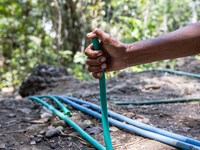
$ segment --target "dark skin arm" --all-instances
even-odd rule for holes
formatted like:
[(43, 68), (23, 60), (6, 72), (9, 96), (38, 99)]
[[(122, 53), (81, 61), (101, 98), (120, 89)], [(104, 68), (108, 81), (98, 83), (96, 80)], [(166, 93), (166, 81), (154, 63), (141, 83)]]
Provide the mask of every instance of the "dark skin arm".
[(200, 53), (200, 21), (195, 23), (177, 30), (173, 32), (151, 39), (139, 41), (131, 44), (126, 44), (122, 43), (110, 35), (106, 33), (99, 29), (95, 29), (92, 33), (87, 34), (87, 38), (91, 38), (96, 37), (100, 39), (101, 43), (102, 50), (94, 51), (92, 44), (86, 48), (85, 53), (88, 57), (86, 63), (89, 65), (88, 70), (93, 73), (93, 76), (98, 79), (102, 76), (101, 71), (105, 69), (105, 72), (119, 70), (128, 67), (141, 64), (162, 60), (188, 56), (193, 55)]

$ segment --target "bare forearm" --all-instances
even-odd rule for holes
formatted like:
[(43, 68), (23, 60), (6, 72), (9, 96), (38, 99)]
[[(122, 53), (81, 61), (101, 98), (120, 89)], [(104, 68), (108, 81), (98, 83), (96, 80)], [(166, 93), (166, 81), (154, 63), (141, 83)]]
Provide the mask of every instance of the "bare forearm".
[(183, 57), (200, 53), (200, 21), (196, 23), (185, 27), (170, 33), (152, 39), (140, 41), (134, 43), (129, 45), (128, 46), (126, 53), (127, 53), (126, 58), (126, 67), (156, 61), (181, 57)]

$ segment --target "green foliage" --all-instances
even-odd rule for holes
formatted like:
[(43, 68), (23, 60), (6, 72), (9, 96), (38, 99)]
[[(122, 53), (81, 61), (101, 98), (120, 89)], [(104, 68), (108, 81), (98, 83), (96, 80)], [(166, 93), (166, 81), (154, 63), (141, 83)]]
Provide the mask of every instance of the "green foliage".
[[(72, 75), (81, 79), (88, 80), (92, 80), (91, 76), (88, 72), (85, 63), (86, 56), (83, 54), (83, 50), (91, 43), (91, 40), (86, 39), (85, 35), (97, 27), (102, 29), (123, 42), (128, 43), (155, 37), (182, 27), (199, 19), (200, 7), (200, 2), (197, 0), (142, 0), (108, 0), (104, 1), (100, 0), (45, 0), (41, 1), (37, 0), (0, 0), (0, 80), (1, 78), (0, 89), (4, 86), (13, 86), (17, 88), (22, 80), (24, 80), (33, 69), (36, 64), (40, 62), (58, 66), (61, 65), (65, 66)], [(150, 64), (146, 64), (129, 68), (129, 70), (133, 70), (135, 71), (147, 68), (160, 66), (161, 65), (168, 65), (172, 67), (176, 60), (165, 60), (167, 61), (155, 62)], [(115, 76), (118, 72), (109, 73), (105, 76), (110, 77)]]

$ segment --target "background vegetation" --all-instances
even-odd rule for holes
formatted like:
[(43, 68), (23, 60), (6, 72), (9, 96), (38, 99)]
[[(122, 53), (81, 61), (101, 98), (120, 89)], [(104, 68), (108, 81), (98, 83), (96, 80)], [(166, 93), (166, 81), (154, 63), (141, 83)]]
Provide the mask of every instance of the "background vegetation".
[[(70, 74), (76, 77), (88, 80), (92, 79), (87, 70), (85, 64), (85, 57), (83, 53), (84, 50), (91, 41), (85, 38), (86, 33), (90, 32), (96, 27), (100, 28), (123, 42), (130, 43), (136, 41), (155, 37), (174, 30), (197, 21), (200, 17), (200, 0), (104, 0), (41, 0), (0, 0), (0, 81), (0, 88), (7, 86), (14, 86), (16, 89), (20, 84), (20, 82), (26, 78), (32, 71), (36, 64), (43, 62), (52, 65), (59, 66), (61, 65), (66, 67)], [(153, 66), (157, 66), (161, 63), (146, 64), (130, 68), (136, 70), (142, 68), (147, 68)], [(115, 72), (110, 73), (106, 76), (113, 76)]]

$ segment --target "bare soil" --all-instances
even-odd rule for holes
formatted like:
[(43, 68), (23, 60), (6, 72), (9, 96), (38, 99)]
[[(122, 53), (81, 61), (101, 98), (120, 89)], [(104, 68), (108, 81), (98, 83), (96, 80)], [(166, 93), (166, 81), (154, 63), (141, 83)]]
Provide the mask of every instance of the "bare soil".
[[(147, 101), (163, 99), (184, 98), (189, 98), (200, 97), (200, 79), (197, 78), (157, 71), (138, 73), (134, 72), (130, 73), (122, 72), (116, 77), (107, 80), (108, 109), (138, 121), (172, 132), (198, 140), (200, 140), (200, 102), (198, 101), (179, 103), (163, 104), (141, 105), (116, 105), (113, 101)], [(60, 150), (64, 149), (75, 150), (91, 150), (95, 148), (87, 142), (84, 143), (78, 140), (79, 134), (72, 128), (68, 126), (64, 126), (64, 132), (67, 136), (55, 136), (49, 139), (44, 136), (40, 137), (41, 131), (46, 131), (50, 128), (54, 128), (54, 123), (61, 119), (54, 115), (47, 122), (43, 122), (39, 124), (33, 124), (29, 119), (39, 119), (44, 109), (41, 105), (26, 98), (18, 100), (5, 98), (4, 94), (4, 100), (0, 100), (0, 114), (1, 118), (0, 123), (0, 149), (11, 150), (44, 150), (53, 149)], [(57, 83), (56, 87), (46, 89), (37, 93), (39, 95), (44, 95), (51, 94), (73, 96), (100, 105), (99, 94), (98, 81), (94, 81), (86, 82), (75, 79), (71, 77), (68, 77)], [(113, 146), (115, 150), (176, 150), (176, 148), (151, 139), (146, 138), (129, 132), (122, 129), (117, 129), (110, 126), (113, 130), (110, 132)], [(78, 124), (86, 120), (90, 120), (92, 123), (85, 130), (89, 128), (96, 127), (102, 131), (97, 134), (89, 134), (104, 145), (103, 134), (101, 125), (101, 121), (69, 106), (67, 106), (72, 113), (72, 119)], [(179, 59), (174, 69), (193, 73), (200, 74), (200, 61), (191, 57)], [(48, 101), (48, 102), (56, 107), (52, 102)], [(36, 144), (30, 142), (35, 140)]]

